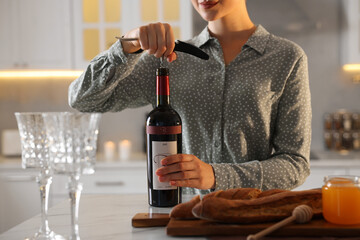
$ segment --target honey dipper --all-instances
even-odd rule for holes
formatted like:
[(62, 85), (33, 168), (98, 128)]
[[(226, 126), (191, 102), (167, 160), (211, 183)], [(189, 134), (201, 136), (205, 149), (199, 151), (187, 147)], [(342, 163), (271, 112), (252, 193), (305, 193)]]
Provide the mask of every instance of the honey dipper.
[(298, 223), (305, 223), (310, 221), (313, 215), (313, 211), (312, 208), (306, 205), (298, 205), (293, 211), (291, 216), (261, 231), (254, 235), (249, 235), (246, 240), (257, 240), (274, 231), (291, 223), (295, 221)]

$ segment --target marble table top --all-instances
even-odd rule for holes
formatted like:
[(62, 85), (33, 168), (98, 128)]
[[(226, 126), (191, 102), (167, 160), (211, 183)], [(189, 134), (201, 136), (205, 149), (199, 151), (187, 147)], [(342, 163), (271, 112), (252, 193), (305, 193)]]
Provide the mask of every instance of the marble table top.
[[(182, 239), (193, 240), (202, 240), (206, 239), (217, 240), (245, 240), (247, 236), (227, 236), (229, 237), (216, 236), (208, 238), (202, 237), (174, 237), (166, 236), (166, 227), (138, 228), (131, 227), (131, 220), (134, 215), (141, 212), (164, 213), (170, 212), (171, 208), (154, 208), (147, 205), (147, 194), (137, 194), (119, 195), (83, 195), (80, 202), (79, 223), (79, 229), (81, 240), (134, 240), (167, 240), (171, 239), (178, 240)], [(68, 201), (64, 201), (49, 210), (49, 223), (52, 230), (59, 234), (67, 237), (70, 233), (70, 206)], [(0, 235), (0, 240), (17, 240), (24, 239), (31, 236), (37, 231), (40, 224), (40, 216), (38, 215), (30, 219), (1, 234)], [(286, 238), (294, 240), (311, 240), (316, 238)], [(280, 239), (278, 238), (264, 237), (265, 240)], [(323, 240), (333, 240), (339, 238), (320, 238)], [(184, 196), (184, 201), (188, 200), (193, 196)], [(360, 238), (349, 238), (346, 240), (355, 239)]]
[[(132, 239), (135, 240), (154, 239), (158, 240), (169, 239), (175, 239), (167, 236), (165, 227), (141, 228), (133, 228), (131, 225), (131, 220), (134, 215), (141, 212), (165, 213), (169, 213), (172, 208), (160, 208), (150, 207), (147, 202), (147, 194), (139, 194), (123, 195), (120, 194), (116, 195), (81, 195), (79, 215), (79, 230), (81, 239), (88, 240)], [(49, 210), (49, 224), (51, 229), (58, 234), (65, 236), (70, 235), (70, 205), (68, 201), (64, 201)], [(32, 236), (38, 229), (40, 225), (40, 216), (38, 215), (24, 222), (5, 232), (0, 235), (0, 240), (17, 240)], [(188, 240), (192, 239), (201, 240), (207, 238), (200, 238), (183, 238)]]

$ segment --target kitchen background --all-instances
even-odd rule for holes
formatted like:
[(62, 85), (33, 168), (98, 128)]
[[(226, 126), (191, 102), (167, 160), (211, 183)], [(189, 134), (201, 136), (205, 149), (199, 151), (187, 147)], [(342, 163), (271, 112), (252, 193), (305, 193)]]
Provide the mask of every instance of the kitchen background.
[[(191, 7), (190, 1), (159, 0), (133, 1), (110, 0), (84, 1), (82, 6), (80, 1), (22, 1), (0, 0), (0, 40), (1, 44), (0, 65), (1, 69), (71, 69), (82, 70), (93, 56), (110, 46), (115, 40), (112, 36), (119, 35), (134, 27), (153, 21), (166, 21), (173, 24), (177, 37), (184, 40), (200, 32), (206, 24)], [(342, 67), (345, 60), (341, 57), (343, 52), (356, 52), (359, 46), (344, 46), (342, 37), (351, 37), (346, 20), (347, 12), (340, 0), (320, 0), (316, 1), (306, 0), (250, 0), (248, 4), (250, 14), (254, 22), (261, 24), (272, 33), (289, 39), (299, 44), (308, 54), (310, 82), (312, 96), (313, 122), (312, 148), (313, 152), (324, 150), (323, 114), (341, 109), (360, 111), (360, 84), (354, 83), (354, 73), (344, 71)], [(9, 77), (3, 76), (0, 80), (0, 131), (17, 128), (14, 113), (18, 111), (71, 111), (67, 101), (67, 90), (70, 83), (75, 77)], [(103, 151), (103, 145), (106, 140), (117, 143), (123, 139), (131, 140), (133, 152), (141, 152), (143, 148), (143, 128), (145, 115), (152, 108), (148, 106), (140, 109), (129, 109), (119, 113), (105, 113), (102, 119), (99, 140), (99, 151)], [(359, 28), (351, 28), (352, 34), (358, 38)], [(117, 6), (120, 11), (111, 10), (109, 6)], [(127, 9), (140, 9), (135, 13)], [(360, 18), (358, 10), (356, 17)]]
[[(35, 171), (21, 169), (19, 155), (20, 150), (16, 148), (16, 142), (7, 130), (17, 128), (14, 112), (33, 111), (74, 111), (68, 105), (68, 86), (81, 72), (96, 54), (107, 49), (115, 40), (114, 36), (120, 36), (126, 31), (149, 22), (163, 21), (172, 24), (176, 37), (182, 40), (188, 39), (198, 33), (205, 27), (205, 23), (194, 11), (189, 0), (85, 0), (81, 1), (61, 0), (0, 0), (0, 137), (0, 207), (0, 233), (40, 212), (38, 190), (34, 179)], [(248, 8), (253, 21), (261, 24), (272, 33), (289, 39), (300, 45), (307, 53), (309, 64), (310, 85), (312, 96), (313, 122), (311, 174), (301, 189), (307, 189), (321, 186), (324, 176), (332, 174), (347, 174), (360, 175), (359, 151), (343, 152), (339, 154), (324, 147), (324, 115), (343, 109), (353, 112), (360, 112), (360, 66), (360, 41), (360, 0), (248, 0)], [(125, 139), (130, 140), (132, 147), (132, 153), (143, 153), (144, 141), (143, 142), (145, 114), (152, 109), (150, 105), (139, 109), (130, 109), (117, 113), (104, 113), (101, 123), (98, 147), (100, 155), (95, 175), (83, 176), (84, 194), (146, 193), (145, 155), (141, 154), (131, 157), (133, 161), (123, 162), (119, 161), (103, 162), (104, 142), (113, 141), (116, 149), (119, 142)], [(66, 179), (56, 176), (52, 185), (50, 197), (50, 207), (68, 197), (65, 187)], [(348, 161), (343, 158), (355, 158)], [(113, 160), (118, 160), (117, 154)], [(355, 65), (343, 65), (350, 63)]]

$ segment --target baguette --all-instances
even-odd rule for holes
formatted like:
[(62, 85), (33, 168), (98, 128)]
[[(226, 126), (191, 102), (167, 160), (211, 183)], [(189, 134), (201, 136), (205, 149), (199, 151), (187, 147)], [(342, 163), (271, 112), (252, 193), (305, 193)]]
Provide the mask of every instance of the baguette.
[(269, 189), (271, 190), (267, 190), (260, 193), (257, 197), (258, 198), (260, 198), (276, 194), (284, 192), (289, 192), (289, 190), (275, 189)]
[[(252, 188), (236, 188), (238, 189), (221, 190), (214, 192), (208, 194), (203, 197), (203, 200), (215, 197), (215, 198), (234, 199), (251, 199), (256, 198), (260, 193), (261, 195), (261, 190)], [(199, 196), (195, 196), (193, 199), (188, 202), (182, 203), (175, 206), (170, 213), (170, 217), (172, 218), (181, 219), (193, 219), (197, 218), (193, 215), (192, 210), (192, 208), (201, 201)]]
[(195, 217), (192, 212), (192, 208), (199, 203), (200, 203), (201, 200), (199, 195), (198, 195), (194, 197), (193, 197), (190, 201), (183, 203), (177, 205), (171, 210), (170, 215), (171, 218), (182, 219), (195, 219)]
[(253, 188), (235, 188), (237, 189), (233, 189), (225, 190), (226, 191), (221, 190), (214, 192), (208, 194), (203, 197), (203, 201), (204, 200), (208, 198), (215, 197), (233, 200), (238, 199), (243, 199), (241, 200), (257, 198), (260, 193), (261, 195), (261, 190)]
[[(313, 208), (314, 215), (318, 216), (322, 214), (322, 198), (321, 189), (316, 190), (294, 191), (285, 191), (269, 195), (254, 199), (246, 200), (231, 200), (220, 198), (208, 198), (197, 204), (192, 210), (193, 215), (198, 218), (212, 221), (228, 223), (243, 223), (247, 224), (274, 221), (280, 220), (292, 215), (292, 212), (295, 207), (299, 205), (305, 204)], [(272, 191), (273, 193), (278, 191)]]

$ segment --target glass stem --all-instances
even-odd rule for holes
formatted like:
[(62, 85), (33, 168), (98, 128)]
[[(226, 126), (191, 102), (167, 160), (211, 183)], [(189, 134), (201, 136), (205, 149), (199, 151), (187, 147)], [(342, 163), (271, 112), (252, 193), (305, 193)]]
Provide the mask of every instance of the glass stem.
[(71, 240), (80, 240), (78, 223), (79, 209), (79, 205), (82, 188), (82, 184), (79, 181), (80, 176), (70, 176), (69, 179), (69, 185), (68, 183), (70, 201), (71, 207)]
[(41, 205), (41, 226), (39, 232), (45, 235), (49, 235), (51, 231), (49, 227), (48, 220), (48, 203), (50, 186), (52, 182), (52, 176), (50, 175), (50, 171), (47, 169), (42, 169), (37, 178), (37, 182), (39, 186), (40, 191)]

